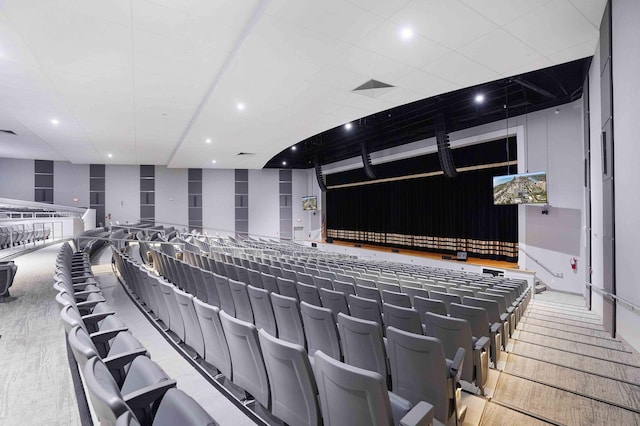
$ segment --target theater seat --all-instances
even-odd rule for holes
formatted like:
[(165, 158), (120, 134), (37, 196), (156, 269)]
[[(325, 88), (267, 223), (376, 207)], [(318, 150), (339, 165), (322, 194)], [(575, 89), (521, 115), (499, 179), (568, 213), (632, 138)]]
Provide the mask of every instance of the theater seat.
[(433, 406), (425, 402), (421, 402), (414, 406), (407, 400), (387, 391), (385, 380), (380, 374), (342, 363), (318, 351), (315, 356), (316, 360), (313, 369), (317, 384), (324, 426), (335, 426), (363, 424), (377, 426), (406, 425), (431, 425), (433, 420)]

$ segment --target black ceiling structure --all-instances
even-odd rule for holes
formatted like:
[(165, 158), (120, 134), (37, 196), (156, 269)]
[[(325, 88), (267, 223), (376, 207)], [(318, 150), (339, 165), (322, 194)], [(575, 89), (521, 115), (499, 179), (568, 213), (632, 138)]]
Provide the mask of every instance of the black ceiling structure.
[[(305, 169), (363, 155), (363, 144), (369, 153), (402, 145), (435, 136), (435, 119), (438, 114), (443, 114), (448, 133), (568, 103), (580, 98), (591, 59), (587, 57), (582, 59), (527, 73), (435, 96), (364, 117), (352, 122), (352, 128), (348, 130), (342, 125), (296, 143), (294, 151), (289, 147), (275, 156), (266, 164), (264, 168), (286, 168)], [(485, 98), (480, 104), (474, 100), (479, 93)]]

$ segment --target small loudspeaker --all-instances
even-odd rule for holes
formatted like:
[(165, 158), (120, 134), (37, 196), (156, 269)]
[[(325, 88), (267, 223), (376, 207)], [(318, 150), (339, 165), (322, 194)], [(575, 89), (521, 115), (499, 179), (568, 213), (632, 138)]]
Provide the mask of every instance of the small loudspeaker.
[(399, 249), (392, 248), (391, 251), (393, 253), (399, 253)]
[(331, 237), (327, 237), (325, 241), (327, 242), (325, 243), (333, 243), (333, 238)]
[(361, 244), (355, 244), (354, 247), (358, 248), (362, 247)]
[(317, 243), (313, 242), (311, 243), (311, 247), (315, 247), (313, 248), (317, 247)]
[(442, 259), (447, 260), (451, 260), (452, 258), (452, 257), (448, 255), (444, 255), (443, 254)]

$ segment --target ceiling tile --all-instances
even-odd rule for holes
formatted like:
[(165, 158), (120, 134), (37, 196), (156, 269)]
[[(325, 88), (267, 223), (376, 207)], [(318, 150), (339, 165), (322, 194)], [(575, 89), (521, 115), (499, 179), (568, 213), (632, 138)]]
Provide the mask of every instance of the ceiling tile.
[(456, 49), (485, 34), (496, 28), (496, 25), (480, 14), (466, 6), (458, 0), (414, 0), (390, 18), (400, 26), (413, 26), (416, 32), (451, 49)]
[(497, 79), (501, 76), (494, 71), (456, 52), (452, 52), (424, 68), (424, 70), (436, 76), (454, 83), (462, 87), (470, 86)]
[(502, 26), (514, 20), (519, 18), (549, 2), (551, 0), (461, 0), (465, 5), (481, 14), (488, 19), (498, 25)]
[(458, 52), (493, 70), (502, 75), (507, 75), (508, 70), (519, 67), (525, 64), (533, 62), (542, 58), (537, 52), (519, 40), (509, 33), (499, 28), (475, 40), (462, 48), (458, 49)]
[(573, 6), (583, 14), (594, 26), (594, 27), (599, 28), (601, 23), (604, 12), (607, 2), (607, 0), (569, 0)]

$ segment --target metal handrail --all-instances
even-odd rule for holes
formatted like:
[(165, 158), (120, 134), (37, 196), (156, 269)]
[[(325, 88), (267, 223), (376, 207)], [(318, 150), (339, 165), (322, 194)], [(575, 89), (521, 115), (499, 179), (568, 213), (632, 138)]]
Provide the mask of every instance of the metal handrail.
[(589, 282), (585, 282), (585, 285), (593, 289), (604, 297), (606, 297), (612, 301), (614, 300), (619, 303), (623, 305), (627, 305), (627, 306), (631, 311), (636, 312), (636, 311), (640, 312), (640, 307), (631, 302), (626, 299), (609, 292), (608, 291)]
[(554, 277), (559, 278), (564, 278), (563, 274), (554, 272), (528, 253), (521, 247), (519, 247), (519, 250), (523, 252), (523, 253), (549, 273)]

